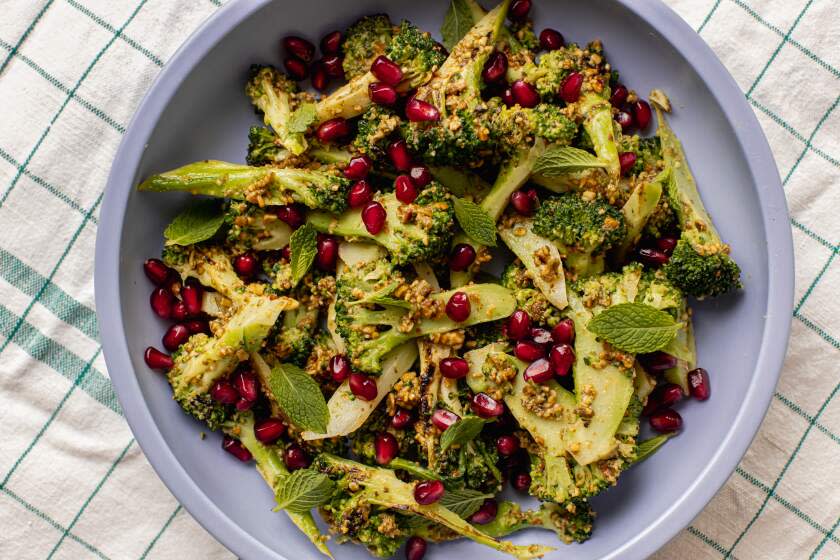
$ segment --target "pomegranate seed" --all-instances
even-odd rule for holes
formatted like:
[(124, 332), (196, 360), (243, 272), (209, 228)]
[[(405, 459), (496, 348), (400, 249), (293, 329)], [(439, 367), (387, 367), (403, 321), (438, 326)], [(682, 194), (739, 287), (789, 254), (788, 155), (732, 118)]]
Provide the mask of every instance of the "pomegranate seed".
[(450, 319), (456, 322), (461, 322), (466, 321), (470, 314), (471, 310), (471, 305), (468, 297), (466, 293), (459, 291), (451, 295), (445, 307), (445, 312)]
[(268, 418), (267, 419), (257, 422), (254, 427), (254, 435), (261, 443), (271, 444), (277, 441), (286, 431), (287, 427), (279, 418)]
[(465, 359), (454, 357), (442, 359), (439, 365), (443, 376), (450, 379), (460, 379), (465, 377), (469, 371), (469, 365)]
[(625, 132), (632, 128), (634, 121), (632, 116), (626, 111), (621, 110), (617, 113), (615, 117), (616, 122), (618, 122), (622, 129)]
[(440, 118), (440, 111), (433, 105), (424, 101), (415, 98), (408, 101), (405, 107), (405, 114), (409, 121), (414, 122), (429, 122), (438, 121)]
[(369, 97), (371, 101), (379, 105), (387, 106), (391, 106), (396, 103), (398, 96), (397, 91), (391, 86), (382, 82), (376, 82), (369, 85)]
[(531, 0), (514, 0), (511, 4), (508, 13), (508, 17), (513, 21), (519, 21), (525, 19), (530, 11), (532, 4)]
[(239, 398), (235, 405), (236, 410), (240, 411), (244, 411), (249, 410), (253, 407), (254, 403), (253, 401), (249, 401), (243, 398)]
[(513, 93), (512, 87), (506, 87), (502, 92), (500, 96), (505, 105), (509, 108), (515, 105), (516, 103)]
[(305, 39), (297, 36), (288, 36), (283, 39), (283, 47), (292, 55), (305, 62), (311, 62), (315, 52), (315, 47), (312, 43)]
[(517, 80), (512, 84), (511, 89), (514, 101), (524, 108), (534, 108), (539, 104), (540, 100), (539, 94), (534, 86), (522, 80)]
[(333, 55), (339, 52), (341, 43), (342, 35), (340, 31), (336, 30), (325, 35), (320, 42), (321, 53)]
[(498, 511), (498, 504), (495, 499), (489, 498), (484, 501), (482, 505), (469, 519), (470, 522), (474, 524), (483, 525), (491, 522), (496, 518)]
[(629, 171), (633, 168), (637, 160), (636, 154), (632, 152), (623, 152), (619, 154), (620, 169), (621, 175), (627, 175)]
[(258, 271), (259, 267), (259, 263), (256, 256), (252, 252), (237, 256), (234, 260), (233, 265), (234, 269), (241, 278), (249, 278), (255, 275)]
[(349, 377), (351, 373), (350, 361), (344, 354), (339, 354), (331, 357), (329, 364), (329, 369), (332, 380), (336, 382), (341, 383)]
[(639, 129), (642, 130), (646, 129), (650, 123), (652, 116), (650, 105), (644, 100), (639, 100), (633, 104), (633, 114), (635, 122)]
[(291, 78), (298, 81), (303, 80), (308, 76), (308, 68), (305, 62), (293, 57), (289, 57), (284, 60), (284, 67)]
[(443, 409), (436, 409), (432, 415), (432, 422), (441, 432), (447, 429), (456, 422), (460, 420), (460, 416), (450, 411)]
[(658, 249), (669, 256), (672, 253), (678, 242), (677, 238), (671, 237), (662, 237), (657, 239), (655, 243)]
[(384, 55), (380, 55), (372, 62), (370, 69), (371, 73), (379, 80), (391, 86), (396, 86), (403, 80), (403, 72), (399, 66)]
[(555, 343), (562, 344), (570, 344), (573, 342), (575, 334), (574, 322), (569, 318), (563, 318), (552, 330), (552, 338)]
[(464, 243), (459, 243), (454, 247), (449, 259), (449, 266), (452, 271), (464, 271), (468, 269), (476, 259), (476, 251), (470, 244)]
[(410, 204), (416, 199), (418, 194), (414, 184), (409, 175), (399, 175), (395, 181), (395, 197), (401, 202), (405, 204)]
[(540, 33), (539, 38), (541, 48), (547, 51), (551, 51), (559, 49), (564, 46), (564, 39), (561, 33), (551, 28), (546, 28)]
[(662, 433), (672, 432), (680, 429), (682, 425), (682, 418), (677, 412), (669, 408), (667, 408), (652, 415), (649, 419), (650, 426), (655, 430)]
[(511, 480), (511, 484), (515, 490), (523, 492), (529, 490), (531, 483), (531, 478), (529, 474), (524, 472), (516, 473)]
[(675, 384), (670, 383), (657, 387), (649, 396), (646, 404), (642, 412), (643, 415), (648, 416), (662, 409), (670, 407), (680, 401), (683, 397), (681, 388)]
[(338, 254), (338, 242), (335, 237), (321, 234), (319, 234), (316, 245), (317, 252), (315, 262), (317, 267), (321, 270), (327, 272), (331, 272), (335, 270)]
[(184, 322), (190, 334), (200, 334), (198, 333), (210, 334), (210, 329), (208, 321), (199, 319), (195, 319)]
[(547, 359), (540, 357), (531, 363), (526, 369), (523, 374), (525, 380), (540, 384), (548, 381), (552, 379), (554, 374), (551, 363)]
[(505, 408), (503, 403), (491, 397), (485, 393), (477, 393), (472, 399), (470, 404), (473, 412), (482, 418), (494, 418), (499, 416), (504, 413)]
[(408, 410), (402, 409), (398, 409), (394, 415), (391, 420), (391, 427), (395, 429), (400, 430), (404, 429), (408, 427), (413, 423), (414, 419), (412, 414)]
[(317, 128), (316, 133), (318, 140), (324, 143), (329, 143), (344, 138), (350, 134), (350, 127), (346, 119), (339, 117), (324, 122)]
[(321, 92), (325, 91), (328, 87), (329, 79), (326, 69), (321, 61), (317, 61), (312, 64), (311, 75), (311, 83), (314, 89)]
[(419, 188), (427, 186), (432, 180), (432, 176), (430, 170), (424, 166), (415, 166), (410, 169), (409, 174), (414, 185)]
[(343, 66), (343, 60), (340, 56), (334, 55), (326, 56), (321, 59), (321, 63), (325, 71), (327, 76), (331, 78), (344, 79), (345, 76)]
[(549, 354), (549, 358), (552, 368), (554, 374), (561, 377), (568, 375), (569, 372), (575, 360), (575, 354), (571, 345), (567, 343), (563, 343), (553, 346)]
[(508, 337), (514, 340), (521, 340), (525, 338), (529, 335), (531, 330), (530, 325), (531, 323), (529, 314), (523, 310), (517, 310), (507, 319), (507, 333)]
[(523, 216), (531, 216), (535, 211), (539, 203), (538, 196), (535, 189), (530, 188), (528, 189), (516, 191), (511, 194), (510, 201), (516, 212)]
[(412, 166), (412, 158), (409, 152), (406, 144), (404, 140), (397, 140), (388, 147), (388, 154), (395, 168), (399, 171), (408, 171)]
[(385, 209), (379, 202), (373, 201), (370, 202), (363, 208), (361, 216), (366, 229), (371, 235), (376, 235), (380, 233), (385, 226), (387, 215)]
[(399, 451), (399, 446), (395, 437), (391, 434), (387, 432), (378, 433), (375, 439), (374, 445), (375, 451), (375, 460), (380, 465), (386, 465), (398, 455)]
[(499, 454), (503, 456), (511, 456), (520, 450), (520, 441), (516, 436), (510, 435), (501, 435), (496, 441), (496, 448)]
[(173, 325), (167, 330), (162, 339), (164, 347), (171, 352), (177, 350), (180, 345), (187, 341), (190, 335), (188, 328), (183, 324), (178, 323)]
[(618, 84), (614, 89), (610, 98), (610, 102), (614, 107), (619, 108), (624, 105), (628, 97), (629, 93), (628, 89), (622, 84)]
[(224, 436), (222, 442), (222, 448), (242, 462), (247, 462), (252, 459), (252, 455), (239, 441), (228, 436)]
[(373, 165), (371, 160), (367, 155), (362, 155), (351, 158), (344, 170), (345, 177), (352, 180), (359, 180), (367, 177)]
[(378, 391), (375, 381), (370, 377), (366, 375), (357, 373), (351, 373), (349, 377), (349, 385), (353, 394), (359, 398), (366, 401), (372, 401), (377, 397)]
[(414, 497), (416, 502), (421, 505), (429, 505), (436, 502), (441, 499), (445, 492), (445, 488), (443, 484), (440, 480), (426, 480), (428, 481), (419, 482), (414, 489)]
[(368, 204), (372, 200), (373, 194), (373, 190), (369, 183), (364, 178), (356, 182), (351, 188), (348, 194), (348, 203), (351, 208), (360, 208)]
[(648, 248), (641, 248), (638, 252), (641, 261), (650, 266), (658, 267), (664, 265), (669, 261), (670, 257), (665, 253), (656, 249)]
[(297, 444), (292, 444), (285, 450), (284, 457), (284, 462), (289, 470), (296, 470), (309, 467), (310, 459), (306, 452)]
[(551, 333), (547, 330), (543, 328), (539, 327), (535, 327), (530, 329), (530, 338), (537, 344), (545, 346), (551, 344), (553, 340)]
[(427, 548), (427, 542), (422, 538), (417, 536), (413, 536), (407, 540), (405, 552), (406, 560), (422, 560), (425, 555)]
[(482, 77), (485, 83), (490, 84), (498, 83), (504, 80), (508, 67), (508, 60), (506, 55), (502, 52), (498, 51), (494, 51), (488, 58), (483, 68)]
[(514, 344), (514, 353), (518, 359), (528, 362), (532, 362), (545, 357), (545, 349), (540, 345), (528, 340), (520, 340)]
[(182, 300), (186, 307), (187, 313), (191, 316), (198, 316), (201, 312), (201, 306), (203, 294), (203, 288), (196, 278), (191, 277), (186, 280), (180, 293)]
[(156, 285), (160, 287), (166, 286), (174, 272), (159, 259), (152, 258), (145, 261), (143, 266), (146, 276)]
[(172, 312), (172, 308), (176, 299), (167, 288), (157, 288), (151, 293), (150, 300), (150, 305), (155, 314), (164, 319), (170, 319)]
[(291, 250), (290, 245), (285, 245), (280, 251), (280, 256), (283, 261), (287, 263), (290, 262), (291, 258)]
[(296, 229), (303, 225), (305, 221), (305, 212), (300, 205), (292, 204), (288, 205), (284, 205), (277, 208), (276, 214), (279, 219), (289, 225), (292, 229)]
[(144, 359), (147, 366), (152, 369), (168, 370), (173, 366), (174, 362), (170, 356), (150, 346), (144, 351)]
[(233, 383), (239, 394), (243, 398), (251, 402), (256, 401), (259, 395), (259, 388), (258, 381), (254, 373), (250, 371), (242, 371), (235, 374), (233, 378)]
[(234, 404), (240, 397), (240, 396), (235, 387), (229, 382), (225, 380), (221, 380), (213, 385), (210, 391), (211, 398), (216, 401), (223, 404)]
[(704, 368), (697, 368), (688, 372), (688, 378), (689, 390), (692, 397), (698, 400), (703, 401), (707, 400), (710, 396), (710, 383), (708, 373)]
[(651, 373), (660, 373), (673, 368), (677, 366), (677, 359), (671, 355), (661, 351), (657, 351), (640, 357), (640, 361), (646, 370)]
[(186, 306), (183, 301), (177, 300), (172, 308), (171, 315), (171, 319), (179, 322), (185, 320), (189, 315)]
[(573, 72), (562, 82), (559, 93), (561, 98), (567, 103), (573, 103), (578, 101), (580, 96), (581, 90), (583, 83), (583, 75), (578, 72)]

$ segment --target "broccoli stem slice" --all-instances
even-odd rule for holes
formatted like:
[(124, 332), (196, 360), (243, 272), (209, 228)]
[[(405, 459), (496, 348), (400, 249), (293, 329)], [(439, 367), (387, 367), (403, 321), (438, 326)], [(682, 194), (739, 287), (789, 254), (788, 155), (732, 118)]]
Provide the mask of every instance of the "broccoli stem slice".
[(510, 224), (499, 226), (499, 235), (511, 251), (521, 260), (528, 271), (535, 286), (543, 293), (550, 303), (559, 309), (564, 309), (568, 304), (564, 272), (560, 253), (556, 245), (533, 231), (533, 221), (529, 219), (518, 219)]
[(581, 100), (581, 108), (584, 115), (584, 121), (583, 125), (593, 144), (594, 149), (598, 158), (607, 164), (610, 177), (617, 182), (621, 173), (618, 150), (615, 134), (615, 123), (612, 116), (612, 109), (608, 100), (599, 95), (592, 93), (586, 93)]
[(643, 230), (649, 219), (656, 209), (663, 192), (663, 185), (667, 183), (670, 173), (667, 169), (650, 181), (639, 184), (630, 195), (627, 201), (622, 208), (626, 226), (626, 236), (619, 246), (614, 249), (612, 256), (615, 263), (622, 263), (626, 261), (629, 253), (638, 243)]
[(316, 122), (321, 123), (334, 118), (342, 118), (349, 119), (361, 115), (372, 103), (369, 96), (369, 86), (378, 81), (370, 71), (353, 79), (339, 88), (316, 104)]

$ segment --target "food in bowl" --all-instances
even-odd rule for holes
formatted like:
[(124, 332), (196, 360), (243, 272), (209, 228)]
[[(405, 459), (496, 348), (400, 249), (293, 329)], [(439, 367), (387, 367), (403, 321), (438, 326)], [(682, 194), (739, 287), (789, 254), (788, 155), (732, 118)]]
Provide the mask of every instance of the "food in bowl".
[[(301, 37), (284, 38), (286, 74), (270, 66), (253, 66), (244, 90), (267, 126), (249, 130), (245, 164), (205, 160), (147, 178), (138, 188), (156, 192), (186, 191), (201, 196), (166, 228), (163, 256), (145, 261), (153, 312), (174, 323), (163, 335), (164, 350), (146, 349), (148, 367), (165, 371), (177, 404), (209, 428), (224, 432), (223, 448), (242, 462), (254, 461), (282, 509), (324, 554), (330, 554), (311, 511), (318, 510), (339, 542), (359, 542), (377, 556), (392, 556), (404, 543), (409, 559), (422, 558), (428, 543), (465, 537), (520, 558), (540, 557), (549, 547), (515, 545), (503, 538), (531, 526), (552, 530), (563, 543), (587, 540), (594, 525), (589, 498), (615, 484), (621, 472), (655, 452), (683, 423), (673, 406), (686, 396), (709, 398), (709, 374), (697, 367), (688, 297), (714, 297), (740, 288), (740, 272), (703, 205), (680, 143), (665, 119), (671, 103), (656, 89), (646, 101), (620, 83), (598, 40), (582, 48), (549, 29), (536, 36), (528, 19), (529, 0), (506, 1), (488, 13), (469, 0), (456, 0), (441, 31), (448, 50), (406, 20), (395, 26), (387, 15), (371, 15), (321, 40), (322, 59), (313, 63), (315, 46)], [(530, 509), (496, 497), (508, 481), (514, 490), (537, 498), (541, 505)], [(347, 82), (319, 98), (299, 87), (308, 75), (315, 90), (326, 90), (331, 79)], [(642, 415), (659, 435), (639, 441)], [(656, 111), (659, 124), (655, 136), (644, 136)]]

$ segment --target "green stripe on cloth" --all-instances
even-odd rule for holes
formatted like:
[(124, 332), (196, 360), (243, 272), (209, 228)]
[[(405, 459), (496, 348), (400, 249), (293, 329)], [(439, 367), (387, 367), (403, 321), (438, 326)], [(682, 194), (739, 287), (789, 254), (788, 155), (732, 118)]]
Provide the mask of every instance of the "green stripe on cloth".
[(10, 50), (0, 67), (0, 73), (1, 75), (20, 47), (35, 27), (49, 7), (50, 7), (55, 0), (48, 0), (39, 11), (34, 19), (27, 27), (17, 42)]
[[(689, 526), (686, 530), (690, 533), (715, 550), (722, 554), (726, 554), (726, 549), (721, 545), (703, 533), (693, 526)], [(738, 560), (736, 557), (732, 556), (733, 560)]]
[(830, 255), (826, 262), (813, 281), (809, 286), (794, 309), (794, 313), (798, 313), (813, 291), (823, 277), (826, 271), (827, 271), (837, 254), (835, 249)]
[(709, 22), (717, 10), (720, 5), (722, 0), (715, 0), (715, 2), (711, 9), (706, 16), (700, 25), (697, 29), (697, 33), (700, 34)]
[(173, 512), (166, 521), (160, 530), (149, 543), (139, 559), (140, 560), (145, 560), (149, 554), (161, 537), (171, 525), (177, 515), (183, 507), (179, 504), (174, 510)]
[(833, 539), (833, 535), (837, 528), (840, 523), (840, 516), (837, 520), (833, 525), (829, 534), (824, 537), (813, 551), (809, 557), (809, 560), (815, 559), (829, 539)]
[(819, 131), (840, 102), (840, 95), (834, 101), (827, 111), (823, 114), (815, 128), (806, 140), (805, 147), (784, 179), (783, 186), (787, 185), (790, 179), (808, 151), (812, 146), (812, 142), (814, 138)]
[(833, 337), (829, 334), (821, 327), (802, 315), (801, 313), (795, 311), (794, 317), (816, 333), (822, 338), (836, 349), (840, 350), (840, 343)]
[(825, 247), (833, 251), (837, 250), (837, 246), (831, 243), (808, 228), (793, 218), (791, 218), (791, 224), (812, 239), (816, 241)]
[(828, 437), (837, 443), (840, 443), (840, 436), (836, 435), (828, 428), (822, 424), (789, 399), (777, 391), (774, 395), (776, 399), (781, 402), (798, 415), (810, 423), (813, 422), (816, 428)]

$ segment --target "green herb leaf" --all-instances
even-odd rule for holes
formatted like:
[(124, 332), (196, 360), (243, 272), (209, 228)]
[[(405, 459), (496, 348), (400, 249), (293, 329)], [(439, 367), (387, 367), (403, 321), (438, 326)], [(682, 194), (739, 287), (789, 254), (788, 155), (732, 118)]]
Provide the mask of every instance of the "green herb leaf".
[(289, 119), (287, 127), (288, 132), (292, 134), (300, 134), (305, 133), (310, 126), (316, 121), (316, 105), (313, 103), (305, 103), (301, 105), (294, 111)]
[(405, 300), (389, 296), (382, 295), (378, 296), (373, 296), (366, 299), (365, 302), (368, 303), (386, 306), (401, 307), (399, 308), (411, 309), (411, 304)]
[(276, 488), (277, 509), (283, 509), (295, 513), (307, 513), (312, 509), (320, 506), (329, 501), (335, 485), (333, 481), (326, 475), (309, 469), (300, 469), (281, 479)]
[(268, 385), (279, 406), (297, 427), (317, 433), (325, 433), (329, 418), (329, 410), (319, 385), (313, 378), (300, 368), (292, 364), (281, 364), (272, 368)]
[(641, 462), (653, 455), (673, 434), (662, 434), (641, 442), (636, 445), (636, 455), (631, 464), (636, 464)]
[(463, 518), (468, 518), (478, 510), (486, 499), (494, 497), (492, 494), (485, 494), (475, 490), (469, 489), (447, 489), (439, 503)]
[(214, 200), (198, 200), (175, 218), (164, 231), (167, 245), (191, 245), (212, 238), (224, 222), (224, 213), (219, 203)]
[(292, 283), (296, 285), (306, 274), (312, 265), (317, 254), (317, 234), (315, 229), (309, 224), (305, 224), (292, 233), (290, 240)]
[(481, 431), (483, 427), (488, 421), (476, 416), (465, 416), (445, 430), (440, 438), (441, 450), (445, 451), (452, 445), (458, 444), (462, 445), (474, 439)]
[(545, 151), (537, 160), (532, 173), (543, 175), (549, 177), (554, 177), (585, 170), (592, 168), (607, 168), (608, 164), (602, 161), (587, 151), (569, 146), (564, 147), (552, 147)]
[(451, 0), (449, 7), (445, 15), (441, 28), (441, 35), (444, 46), (449, 50), (461, 39), (465, 36), (468, 31), (472, 28), (477, 21), (473, 16), (471, 8), (466, 0)]
[(495, 220), (478, 205), (470, 201), (455, 197), (454, 200), (454, 209), (456, 217), (461, 227), (467, 235), (475, 242), (485, 246), (496, 247), (496, 227)]
[(668, 345), (682, 325), (676, 322), (670, 314), (646, 304), (636, 303), (624, 303), (606, 309), (589, 322), (587, 329), (621, 350), (634, 353), (650, 353), (661, 349)]

